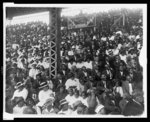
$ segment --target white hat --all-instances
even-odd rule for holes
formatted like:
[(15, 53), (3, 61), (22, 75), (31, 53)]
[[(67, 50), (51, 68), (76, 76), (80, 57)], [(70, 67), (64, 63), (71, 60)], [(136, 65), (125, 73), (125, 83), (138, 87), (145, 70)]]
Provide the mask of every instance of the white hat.
[(41, 83), (40, 84), (39, 90), (40, 89), (41, 89), (47, 86), (48, 86), (47, 82), (43, 82)]
[(97, 113), (103, 108), (104, 108), (104, 106), (100, 104), (95, 110), (96, 114)]
[(33, 62), (32, 65), (37, 65), (36, 62)]
[(121, 31), (117, 31), (116, 34), (118, 34), (122, 35), (122, 32)]

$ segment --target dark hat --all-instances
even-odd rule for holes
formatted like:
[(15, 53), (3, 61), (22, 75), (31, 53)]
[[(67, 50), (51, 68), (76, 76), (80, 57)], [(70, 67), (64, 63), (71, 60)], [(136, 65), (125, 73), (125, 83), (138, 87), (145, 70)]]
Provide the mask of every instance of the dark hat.
[(44, 88), (48, 86), (47, 82), (43, 82), (39, 84), (41, 85), (40, 86), (39, 89), (40, 89)]
[(130, 48), (128, 51), (128, 53), (131, 53), (131, 51), (135, 51), (135, 49), (134, 48)]

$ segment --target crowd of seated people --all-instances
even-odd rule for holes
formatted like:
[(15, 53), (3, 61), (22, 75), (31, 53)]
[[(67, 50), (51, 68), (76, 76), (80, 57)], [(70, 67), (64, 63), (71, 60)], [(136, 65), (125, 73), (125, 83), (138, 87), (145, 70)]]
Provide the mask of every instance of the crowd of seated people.
[(53, 78), (49, 78), (49, 44), (50, 38), (49, 34), (50, 29), (47, 24), (40, 22), (31, 22), (26, 24), (10, 25), (6, 27), (6, 99), (5, 97), (6, 105), (6, 112), (14, 114), (32, 114), (67, 115), (126, 115), (124, 116), (133, 115), (141, 115), (144, 110), (143, 83), (143, 69), (139, 62), (139, 57), (143, 44), (143, 33), (142, 24), (137, 20), (132, 22), (132, 15), (129, 21), (131, 24), (129, 33), (124, 28), (120, 27), (107, 34), (102, 28), (89, 28), (70, 30), (62, 30), (61, 35), (60, 53), (61, 59), (61, 66), (57, 73), (57, 76)]

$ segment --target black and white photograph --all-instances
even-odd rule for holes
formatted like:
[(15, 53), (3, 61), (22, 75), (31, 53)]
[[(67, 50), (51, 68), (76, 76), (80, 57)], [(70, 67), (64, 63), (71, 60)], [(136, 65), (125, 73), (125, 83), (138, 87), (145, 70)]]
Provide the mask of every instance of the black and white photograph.
[(147, 118), (147, 4), (73, 4), (25, 4), (3, 3), (3, 87), (3, 120), (12, 120), (15, 118), (68, 118), (139, 118)]

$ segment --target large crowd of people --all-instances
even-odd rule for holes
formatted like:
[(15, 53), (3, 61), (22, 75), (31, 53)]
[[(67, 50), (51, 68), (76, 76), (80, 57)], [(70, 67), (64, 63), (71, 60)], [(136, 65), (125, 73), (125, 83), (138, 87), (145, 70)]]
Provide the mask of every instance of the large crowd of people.
[[(24, 24), (10, 25), (6, 27), (6, 95), (5, 99), (6, 103), (6, 112), (14, 114), (38, 114), (61, 115), (59, 114), (68, 115), (122, 115), (126, 116), (131, 115), (141, 115), (144, 110), (143, 85), (143, 69), (139, 62), (139, 57), (143, 44), (143, 26), (141, 22), (142, 18), (134, 19), (131, 17), (137, 17), (133, 15), (129, 17), (128, 24), (129, 29), (125, 29), (125, 27), (117, 27), (114, 29), (110, 29), (110, 26), (105, 26), (102, 22), (101, 25), (96, 27), (84, 28), (68, 30), (62, 30), (61, 35), (60, 54), (61, 58), (60, 67), (57, 72), (57, 76), (53, 78), (49, 78), (49, 45), (50, 37), (49, 35), (50, 27), (46, 24), (42, 22), (32, 22)], [(105, 23), (105, 17), (101, 16), (103, 18), (103, 22)], [(113, 18), (109, 17), (110, 21)]]

